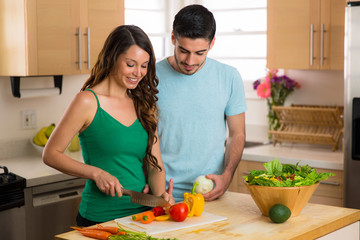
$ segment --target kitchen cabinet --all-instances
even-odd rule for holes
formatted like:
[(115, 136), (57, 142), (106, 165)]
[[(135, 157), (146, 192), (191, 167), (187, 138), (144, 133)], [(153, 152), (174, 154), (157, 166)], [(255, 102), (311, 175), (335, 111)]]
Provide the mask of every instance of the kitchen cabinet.
[[(335, 176), (330, 176), (327, 180), (321, 181), (319, 187), (315, 191), (309, 202), (329, 205), (336, 206), (343, 206), (343, 171), (341, 170), (328, 169), (316, 168), (317, 172), (331, 172), (335, 174)], [(243, 177), (249, 174), (251, 170), (265, 170), (263, 162), (241, 160), (240, 164), (234, 174), (232, 182), (229, 187), (229, 191), (236, 192), (245, 193), (249, 193), (245, 186), (243, 182)]]
[(0, 75), (7, 76), (30, 76), (53, 75), (68, 75), (89, 73), (95, 62), (106, 38), (113, 29), (119, 25), (124, 24), (124, 0), (108, 0), (104, 1), (92, 0), (0, 0), (0, 32), (2, 32), (0, 39)]
[(342, 0), (267, 0), (267, 67), (271, 69), (275, 68), (290, 69), (338, 70), (344, 69), (344, 36), (345, 10), (346, 2)]

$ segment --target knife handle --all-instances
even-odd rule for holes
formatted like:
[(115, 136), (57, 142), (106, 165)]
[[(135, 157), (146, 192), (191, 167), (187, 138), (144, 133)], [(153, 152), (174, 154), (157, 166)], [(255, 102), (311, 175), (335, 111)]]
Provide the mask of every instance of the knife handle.
[(121, 188), (122, 194), (127, 196), (131, 196), (131, 194), (129, 190), (124, 188)]

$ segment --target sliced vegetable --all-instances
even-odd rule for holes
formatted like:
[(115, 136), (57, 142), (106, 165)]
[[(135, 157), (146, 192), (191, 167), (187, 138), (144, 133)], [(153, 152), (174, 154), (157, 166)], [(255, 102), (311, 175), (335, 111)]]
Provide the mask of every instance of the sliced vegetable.
[(140, 221), (142, 216), (142, 213), (138, 213), (140, 214), (136, 214), (132, 215), (132, 220), (135, 221)]
[(205, 201), (203, 195), (198, 193), (195, 193), (195, 188), (198, 186), (199, 182), (195, 182), (192, 189), (191, 193), (184, 193), (184, 203), (186, 203), (188, 207), (189, 211), (188, 213), (188, 217), (197, 216), (199, 216), (203, 213)]
[(161, 207), (154, 207), (152, 210), (153, 214), (154, 212), (155, 217), (163, 215), (165, 215), (165, 210)]
[(151, 211), (147, 211), (143, 213), (142, 212), (141, 221), (142, 223), (147, 224), (152, 222), (155, 218), (154, 213)]
[(165, 221), (170, 220), (170, 215), (166, 214), (164, 215), (162, 215), (155, 217), (156, 222), (157, 221)]

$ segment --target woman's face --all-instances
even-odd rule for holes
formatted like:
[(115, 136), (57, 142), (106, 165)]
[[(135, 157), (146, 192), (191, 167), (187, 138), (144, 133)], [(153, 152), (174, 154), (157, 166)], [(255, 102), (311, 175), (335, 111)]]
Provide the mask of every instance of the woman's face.
[(132, 45), (126, 52), (120, 55), (115, 66), (114, 73), (115, 71), (115, 78), (117, 83), (128, 89), (135, 89), (143, 77), (147, 74), (148, 66), (150, 59), (150, 57), (148, 53), (137, 45)]

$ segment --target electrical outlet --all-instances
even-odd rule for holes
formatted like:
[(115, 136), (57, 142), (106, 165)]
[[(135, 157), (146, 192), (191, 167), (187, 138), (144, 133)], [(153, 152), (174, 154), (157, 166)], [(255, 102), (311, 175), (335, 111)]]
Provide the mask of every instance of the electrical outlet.
[(33, 129), (37, 127), (37, 118), (36, 111), (34, 110), (23, 110), (22, 113), (22, 128), (25, 129)]

